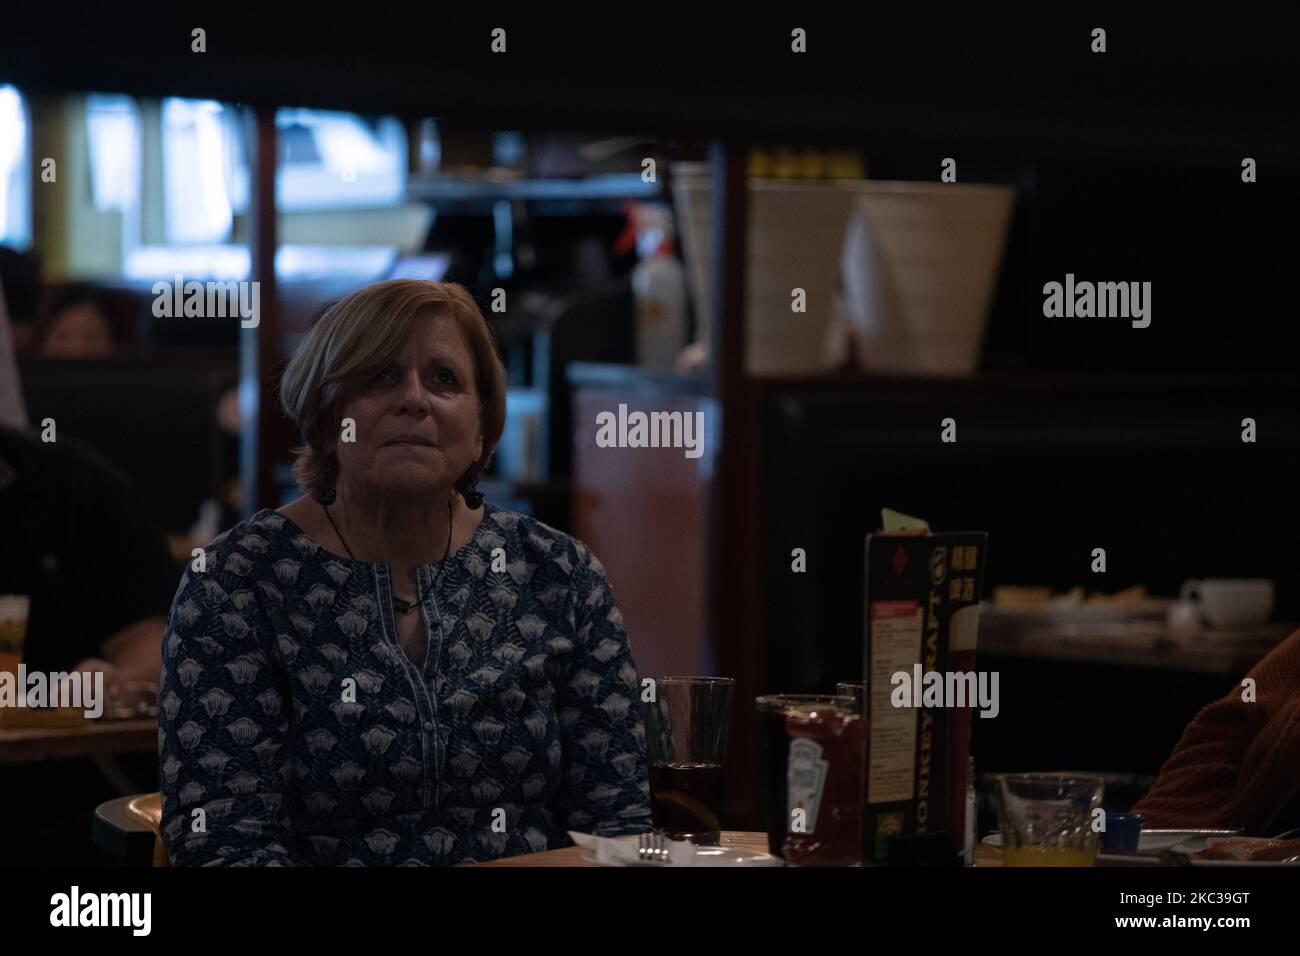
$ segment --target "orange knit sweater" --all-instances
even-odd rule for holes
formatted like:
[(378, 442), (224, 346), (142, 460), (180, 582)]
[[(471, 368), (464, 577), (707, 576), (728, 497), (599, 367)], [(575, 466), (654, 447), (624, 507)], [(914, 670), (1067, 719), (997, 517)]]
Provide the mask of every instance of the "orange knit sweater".
[(1250, 670), (1247, 676), (1255, 680), (1255, 701), (1242, 701), (1246, 689), (1241, 683), (1227, 695), (1203, 708), (1189, 725), (1146, 796), (1132, 810), (1145, 816), (1144, 827), (1242, 827), (1247, 834), (1269, 835), (1277, 829), (1272, 823), (1300, 796), (1300, 630), (1295, 631)]

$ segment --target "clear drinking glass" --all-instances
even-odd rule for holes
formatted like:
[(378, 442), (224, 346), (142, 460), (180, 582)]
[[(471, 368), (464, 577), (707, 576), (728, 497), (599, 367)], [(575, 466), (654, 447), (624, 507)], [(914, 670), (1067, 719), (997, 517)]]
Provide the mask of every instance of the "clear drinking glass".
[(838, 696), (846, 696), (853, 697), (856, 703), (857, 712), (865, 718), (868, 714), (866, 693), (867, 687), (867, 682), (857, 681), (859, 682), (837, 682), (835, 693)]
[(1094, 866), (1098, 852), (1100, 835), (1094, 828), (1095, 811), (1101, 807), (1104, 794), (1104, 781), (1099, 777), (1083, 775), (1037, 773), (1000, 775), (997, 779), (997, 808), (1001, 831), (1003, 862), (1005, 866)]
[(735, 683), (733, 679), (709, 677), (653, 677), (653, 700), (641, 702), (645, 721), (653, 825), (673, 839), (688, 839), (697, 844), (720, 843), (726, 739)]

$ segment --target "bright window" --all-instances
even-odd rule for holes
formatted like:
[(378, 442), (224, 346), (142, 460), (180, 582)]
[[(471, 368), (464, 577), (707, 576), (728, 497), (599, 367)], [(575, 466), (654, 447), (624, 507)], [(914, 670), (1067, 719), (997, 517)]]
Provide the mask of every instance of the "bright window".
[(167, 98), (162, 103), (162, 124), (165, 233), (168, 242), (180, 244), (221, 242), (230, 239), (234, 214), (246, 203), (246, 194), (247, 165), (236, 113), (217, 102)]
[(30, 169), (27, 114), (23, 99), (14, 86), (0, 85), (0, 243), (25, 249), (31, 244)]
[(283, 211), (319, 210), (356, 207), (378, 207), (398, 205), (404, 200), (406, 186), (407, 148), (405, 132), (400, 121), (391, 117), (368, 121), (354, 114), (301, 109), (280, 109), (276, 119), (279, 140), (280, 160), (277, 176), (277, 208)]
[(92, 196), (96, 210), (132, 212), (139, 202), (140, 164), (140, 119), (135, 103), (130, 97), (118, 95), (91, 94), (86, 97), (86, 124), (90, 163)]
[[(124, 276), (145, 280), (179, 271), (200, 276), (242, 278), (248, 275), (248, 248), (236, 241), (239, 217), (250, 211), (250, 117), (247, 110), (209, 100), (165, 98), (160, 103), (158, 153), (148, 153), (140, 103), (125, 95), (89, 95), (86, 118), (93, 202), (98, 210), (122, 212)], [(395, 229), (411, 228), (397, 213), (405, 208), (407, 149), (405, 132), (400, 120), (303, 109), (281, 109), (276, 118), (278, 134), (277, 207), (283, 213), (392, 208)], [(277, 255), (277, 272), (285, 277), (358, 272), (374, 278), (392, 267), (398, 243), (348, 244), (334, 239), (315, 246), (283, 245)], [(9, 135), (14, 108), (0, 98), (0, 143), (25, 139)], [(161, 198), (161, 228), (144, 220), (142, 196)]]

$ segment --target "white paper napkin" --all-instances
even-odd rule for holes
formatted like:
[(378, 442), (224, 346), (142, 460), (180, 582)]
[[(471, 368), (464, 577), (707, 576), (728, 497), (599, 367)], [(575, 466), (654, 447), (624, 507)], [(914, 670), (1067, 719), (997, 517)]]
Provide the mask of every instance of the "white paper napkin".
[[(607, 865), (636, 865), (642, 862), (638, 853), (638, 841), (636, 836), (612, 838), (603, 837), (571, 831), (567, 833), (576, 844), (589, 850), (595, 858), (596, 862)], [(669, 864), (679, 866), (693, 865), (696, 860), (696, 847), (688, 841), (674, 841), (665, 838), (664, 845), (669, 854)]]

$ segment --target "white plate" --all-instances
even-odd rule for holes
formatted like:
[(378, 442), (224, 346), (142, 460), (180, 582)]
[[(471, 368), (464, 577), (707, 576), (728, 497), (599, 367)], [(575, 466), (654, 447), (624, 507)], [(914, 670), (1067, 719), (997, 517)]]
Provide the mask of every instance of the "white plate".
[[(693, 858), (684, 866), (699, 867), (767, 867), (784, 865), (784, 860), (769, 853), (751, 851), (734, 848), (701, 846), (696, 848)], [(674, 868), (673, 864), (644, 863), (638, 862), (606, 864), (614, 866), (649, 867), (660, 868)], [(590, 849), (583, 854), (584, 862), (597, 863), (595, 855)]]
[[(1300, 866), (1300, 862), (1292, 863), (1284, 863), (1280, 861), (1215, 860), (1206, 860), (1194, 859), (1189, 862), (1194, 866), (1226, 867), (1265, 867), (1288, 866)], [(1207, 848), (1209, 839), (1202, 840), (1191, 840), (1179, 844), (1175, 847), (1179, 852), (1192, 853)], [(1237, 837), (1237, 839), (1252, 842), (1270, 842), (1269, 838), (1255, 838)]]

